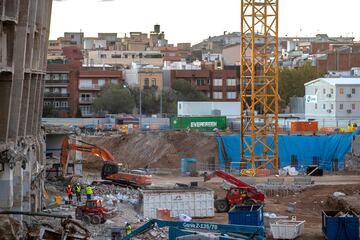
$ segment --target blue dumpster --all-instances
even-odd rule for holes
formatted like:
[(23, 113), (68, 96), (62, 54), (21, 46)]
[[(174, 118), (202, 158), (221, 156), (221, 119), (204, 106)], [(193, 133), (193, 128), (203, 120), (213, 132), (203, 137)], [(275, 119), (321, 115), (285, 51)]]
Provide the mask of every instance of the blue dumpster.
[(359, 240), (359, 218), (351, 211), (339, 214), (341, 211), (322, 211), (322, 229), (324, 236), (326, 240)]
[(228, 215), (228, 224), (244, 225), (259, 226), (263, 226), (264, 224), (263, 211), (263, 205), (236, 205), (229, 210)]

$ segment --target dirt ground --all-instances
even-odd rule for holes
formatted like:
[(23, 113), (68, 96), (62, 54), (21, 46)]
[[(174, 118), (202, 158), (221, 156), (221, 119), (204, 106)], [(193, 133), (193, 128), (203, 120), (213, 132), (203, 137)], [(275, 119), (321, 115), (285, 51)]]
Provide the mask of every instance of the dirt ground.
[[(321, 228), (322, 227), (321, 216), (322, 211), (333, 210), (345, 210), (344, 206), (351, 209), (360, 214), (360, 175), (348, 175), (344, 173), (340, 175), (327, 175), (323, 177), (314, 177), (315, 184), (301, 191), (283, 198), (267, 197), (264, 208), (265, 212), (271, 212), (278, 215), (289, 216), (290, 220), (292, 216), (296, 216), (297, 220), (306, 220), (304, 232), (298, 239), (324, 239)], [(164, 182), (169, 185), (177, 182), (182, 183), (188, 183), (192, 181), (198, 181), (199, 185), (214, 190), (215, 194), (220, 198), (225, 196), (225, 191), (221, 187), (222, 179), (214, 178), (209, 182), (203, 183), (201, 178), (156, 176), (154, 180), (156, 185), (164, 185)], [(216, 213), (215, 218), (197, 219), (197, 221), (224, 223), (228, 222), (227, 213)], [(347, 196), (339, 199), (341, 203), (331, 201), (334, 192), (344, 192)], [(296, 202), (296, 211), (293, 213), (288, 212), (288, 204)], [(263, 177), (255, 179), (258, 184), (264, 182), (268, 179)], [(292, 181), (291, 177), (285, 179), (286, 182)], [(347, 204), (341, 204), (342, 201), (346, 201)]]

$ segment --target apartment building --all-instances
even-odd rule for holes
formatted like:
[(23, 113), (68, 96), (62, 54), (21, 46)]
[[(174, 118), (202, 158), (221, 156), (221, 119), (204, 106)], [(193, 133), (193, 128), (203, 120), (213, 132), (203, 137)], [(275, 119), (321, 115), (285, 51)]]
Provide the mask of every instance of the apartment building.
[(360, 119), (360, 78), (319, 78), (305, 84), (305, 117), (308, 119), (320, 119), (343, 120), (347, 120)]
[(190, 82), (198, 91), (200, 91), (212, 100), (215, 101), (238, 101), (238, 94), (240, 89), (239, 84), (239, 76), (236, 70), (171, 70), (171, 83), (173, 83), (178, 79), (183, 79)]
[(80, 111), (82, 117), (92, 117), (97, 116), (93, 109), (93, 103), (101, 89), (107, 85), (112, 84), (123, 84), (123, 79), (122, 72), (115, 70), (97, 70), (89, 68), (88, 69), (82, 68), (79, 73), (78, 90), (76, 94), (73, 95), (78, 98), (72, 99)]
[(131, 66), (132, 63), (144, 64), (146, 65), (163, 66), (163, 59), (162, 55), (160, 51), (113, 51), (97, 50), (95, 51), (88, 51), (86, 58), (85, 56), (84, 62), (90, 65), (98, 64), (102, 65), (105, 64), (112, 65), (125, 68)]

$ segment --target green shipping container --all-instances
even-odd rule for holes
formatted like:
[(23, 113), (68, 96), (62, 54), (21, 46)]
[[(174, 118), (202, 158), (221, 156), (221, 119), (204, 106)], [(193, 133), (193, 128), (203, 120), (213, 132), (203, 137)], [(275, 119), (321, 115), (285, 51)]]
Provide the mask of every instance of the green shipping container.
[(224, 116), (206, 116), (202, 117), (172, 117), (170, 120), (170, 125), (171, 129), (178, 129), (176, 130), (183, 129), (195, 129), (201, 131), (211, 131), (215, 128), (222, 130), (226, 129), (226, 117)]

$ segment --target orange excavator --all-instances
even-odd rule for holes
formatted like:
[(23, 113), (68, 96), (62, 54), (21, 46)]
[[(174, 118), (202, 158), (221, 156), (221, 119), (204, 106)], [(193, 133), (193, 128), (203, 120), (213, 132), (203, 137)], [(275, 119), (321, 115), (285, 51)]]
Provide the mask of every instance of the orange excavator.
[(69, 160), (69, 154), (71, 150), (86, 152), (92, 154), (101, 158), (104, 162), (101, 173), (101, 178), (112, 182), (116, 184), (134, 187), (140, 187), (152, 184), (152, 176), (145, 171), (141, 170), (130, 170), (126, 168), (121, 164), (117, 164), (114, 157), (107, 149), (82, 141), (78, 141), (84, 144), (82, 145), (69, 143), (69, 137), (65, 137), (64, 141), (63, 141), (60, 160), (62, 169), (62, 176), (66, 176)]

